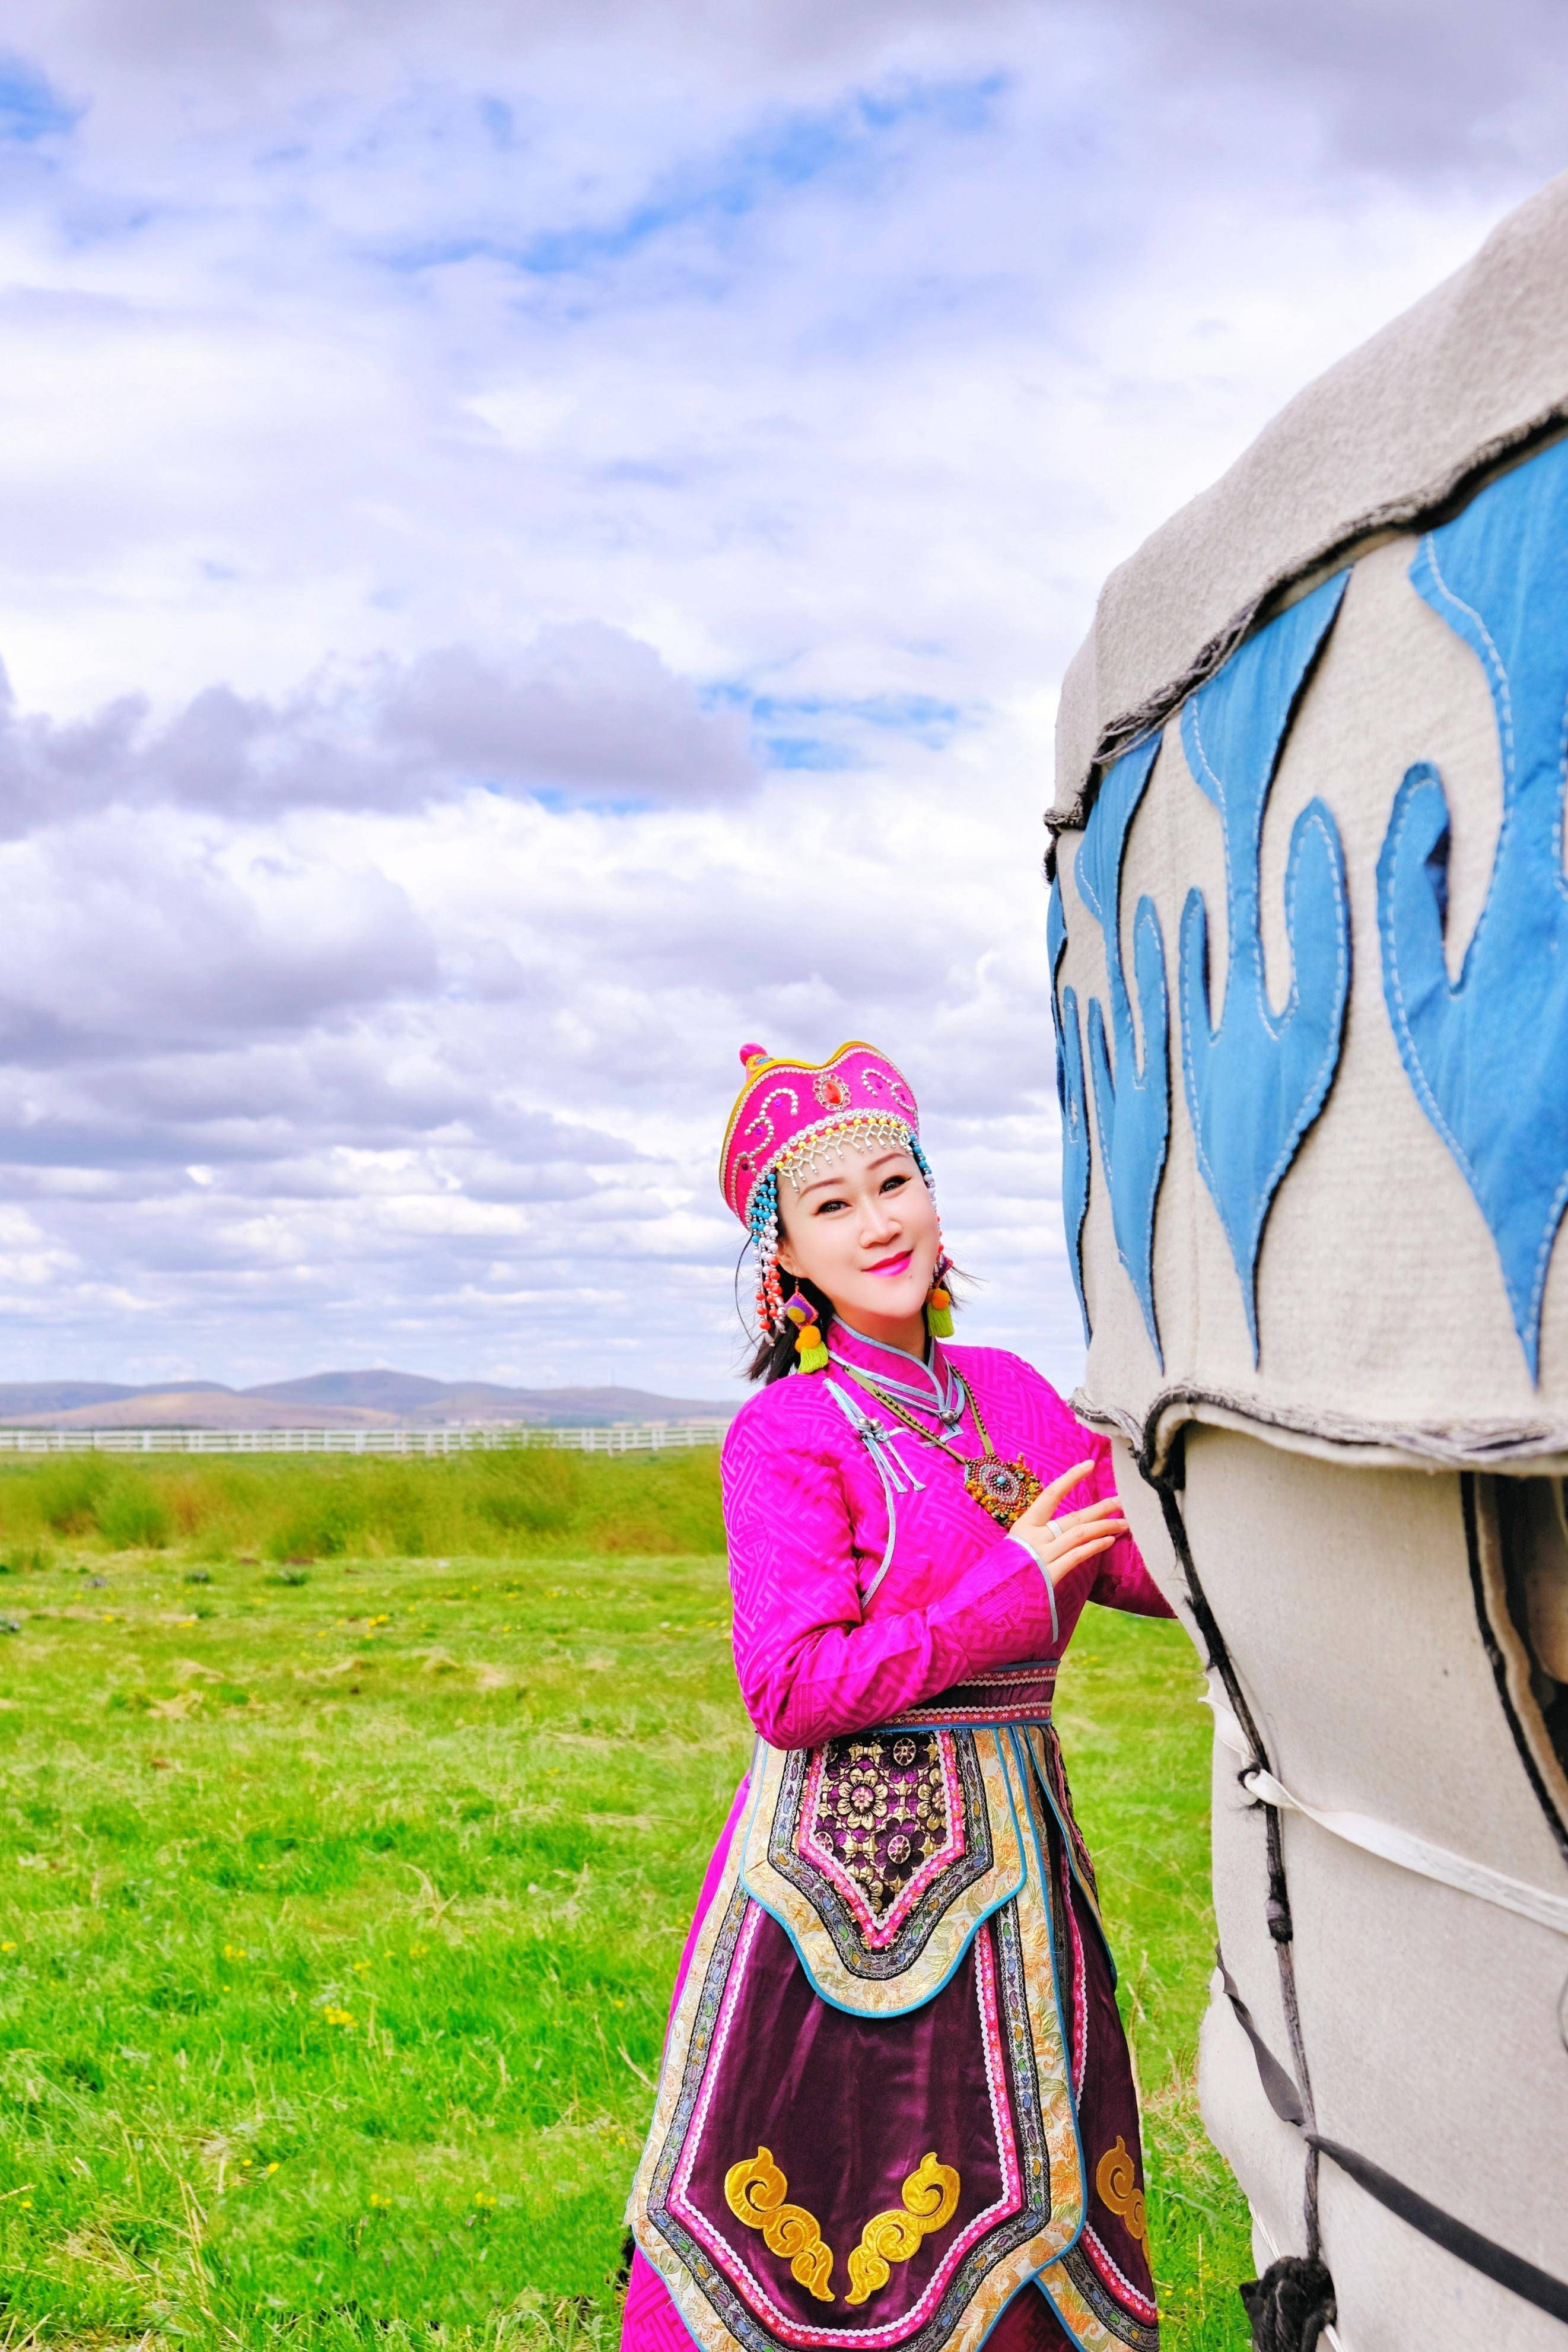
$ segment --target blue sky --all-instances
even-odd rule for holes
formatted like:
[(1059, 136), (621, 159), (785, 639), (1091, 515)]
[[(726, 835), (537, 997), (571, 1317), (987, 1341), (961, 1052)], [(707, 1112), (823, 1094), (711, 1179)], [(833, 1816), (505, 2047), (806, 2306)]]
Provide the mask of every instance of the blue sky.
[(710, 5), (384, 0), (299, 12), (267, 0), (16, 0), (0, 70), (0, 1377), (264, 1378), (350, 1363), (537, 1382), (612, 1379), (718, 1396), (735, 1377), (735, 1251), (712, 1168), (744, 1038), (810, 1053), (868, 1034), (905, 1063), (924, 1101), (949, 1237), (984, 1284), (967, 1326), (1072, 1380), (1078, 1344), (1060, 1229), (1040, 855), (1056, 687), (1107, 569), (1227, 464), (1290, 393), (1459, 262), (1505, 209), (1567, 160), (1562, 23), (1534, 0), (1502, 0), (1478, 50), (1469, 12), (1406, 0), (1262, 13), (1238, 1)]

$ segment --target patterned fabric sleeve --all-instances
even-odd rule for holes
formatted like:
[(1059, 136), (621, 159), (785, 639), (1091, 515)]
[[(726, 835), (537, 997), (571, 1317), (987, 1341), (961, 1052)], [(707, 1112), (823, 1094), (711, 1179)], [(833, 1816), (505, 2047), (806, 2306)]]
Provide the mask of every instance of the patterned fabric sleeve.
[[(1097, 1559), (1097, 1574), (1087, 1596), (1097, 1604), (1150, 1617), (1171, 1618), (1175, 1613), (1149, 1573), (1130, 1531)], [(1085, 1453), (1093, 1452), (1096, 1466), (1092, 1482), (1093, 1500), (1117, 1493), (1111, 1442), (1105, 1435), (1084, 1429)]]
[(999, 1535), (938, 1602), (863, 1619), (850, 1517), (837, 1466), (827, 1448), (787, 1442), (768, 1416), (746, 1412), (732, 1425), (723, 1454), (724, 1503), (733, 1592), (735, 1655), (743, 1700), (758, 1731), (774, 1748), (800, 1748), (876, 1724), (976, 1672), (1016, 1660), (1053, 1655), (1050, 1601), (1040, 1569), (1020, 1547)]

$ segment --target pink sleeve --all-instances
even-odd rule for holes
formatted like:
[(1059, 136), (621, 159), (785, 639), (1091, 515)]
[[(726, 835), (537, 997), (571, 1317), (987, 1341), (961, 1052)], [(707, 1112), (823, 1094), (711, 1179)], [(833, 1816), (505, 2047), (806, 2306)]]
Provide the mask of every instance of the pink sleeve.
[[(1145, 1616), (1170, 1618), (1175, 1613), (1148, 1573), (1131, 1532), (1099, 1558), (1097, 1573), (1086, 1597), (1098, 1604)], [(1106, 1435), (1083, 1429), (1085, 1453), (1093, 1452), (1096, 1470), (1085, 1484), (1092, 1489), (1089, 1501), (1117, 1494), (1111, 1443)]]
[(744, 1417), (733, 1426), (723, 1456), (724, 1500), (733, 1593), (735, 1654), (742, 1696), (755, 1727), (772, 1747), (796, 1749), (874, 1725), (981, 1669), (1024, 1658), (1052, 1654), (1051, 1608), (1042, 1572), (1021, 1547), (1000, 1536), (938, 1602), (864, 1621), (847, 1506), (836, 1466), (829, 1455), (781, 1445), (774, 1433)]

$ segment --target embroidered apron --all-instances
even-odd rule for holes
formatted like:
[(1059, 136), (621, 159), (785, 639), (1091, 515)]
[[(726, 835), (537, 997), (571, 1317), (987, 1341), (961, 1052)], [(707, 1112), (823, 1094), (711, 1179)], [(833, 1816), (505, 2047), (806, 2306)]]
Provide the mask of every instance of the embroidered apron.
[(749, 1795), (671, 2022), (653, 2119), (628, 2211), (636, 2241), (705, 2352), (972, 2352), (1018, 2290), (1035, 2279), (1083, 2352), (1154, 2352), (1158, 2331), (1148, 2265), (1135, 2098), (1086, 1854), (1077, 1832), (1050, 1713), (1054, 1664), (1004, 1668), (880, 1727), (798, 1752), (757, 1746)]

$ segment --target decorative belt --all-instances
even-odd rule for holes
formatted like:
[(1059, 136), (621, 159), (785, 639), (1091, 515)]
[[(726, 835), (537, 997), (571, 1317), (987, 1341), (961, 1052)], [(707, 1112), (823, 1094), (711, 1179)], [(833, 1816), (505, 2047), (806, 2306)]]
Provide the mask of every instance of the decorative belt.
[(1059, 1661), (1019, 1662), (965, 1681), (888, 1718), (883, 1728), (962, 1725), (1047, 1723), (1050, 1719)]

